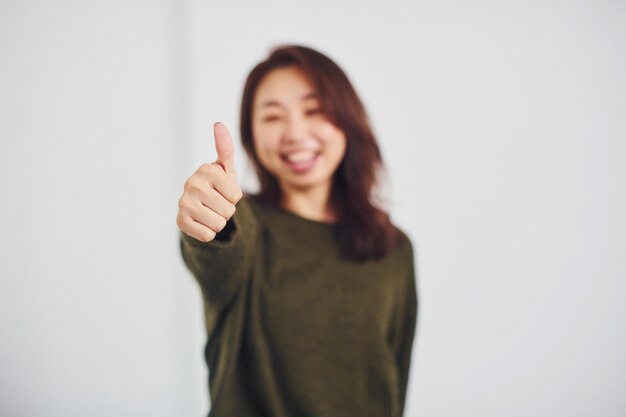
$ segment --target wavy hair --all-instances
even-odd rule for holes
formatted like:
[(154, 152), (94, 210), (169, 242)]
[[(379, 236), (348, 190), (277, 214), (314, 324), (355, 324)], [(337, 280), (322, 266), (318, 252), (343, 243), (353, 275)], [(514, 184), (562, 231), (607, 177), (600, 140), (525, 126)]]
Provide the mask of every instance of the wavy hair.
[(297, 45), (286, 45), (274, 48), (266, 59), (255, 66), (247, 77), (243, 91), (240, 116), (240, 131), (242, 143), (259, 179), (260, 189), (256, 196), (261, 203), (269, 205), (280, 205), (283, 195), (278, 180), (261, 163), (254, 149), (252, 122), (252, 110), (255, 93), (261, 81), (271, 70), (295, 65), (306, 74), (314, 86), (319, 97), (322, 110), (332, 122), (345, 133), (347, 143), (344, 157), (333, 175), (330, 203), (339, 217), (338, 242), (341, 258), (357, 261), (382, 258), (399, 243), (401, 232), (391, 222), (389, 214), (382, 208), (378, 190), (380, 178), (384, 171), (381, 153), (364, 106), (344, 71), (326, 55), (308, 47)]

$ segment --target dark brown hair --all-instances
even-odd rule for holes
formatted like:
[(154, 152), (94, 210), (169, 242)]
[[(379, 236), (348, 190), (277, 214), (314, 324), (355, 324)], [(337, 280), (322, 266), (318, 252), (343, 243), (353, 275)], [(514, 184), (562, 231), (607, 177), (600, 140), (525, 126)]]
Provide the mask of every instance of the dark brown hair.
[(295, 65), (306, 74), (314, 86), (320, 99), (322, 109), (332, 122), (345, 133), (347, 142), (345, 155), (334, 174), (330, 199), (334, 209), (340, 220), (338, 231), (338, 240), (341, 257), (361, 262), (371, 258), (377, 259), (384, 256), (398, 244), (401, 233), (391, 222), (388, 214), (381, 208), (374, 205), (379, 178), (384, 169), (381, 154), (364, 107), (349, 79), (340, 67), (324, 54), (307, 47), (296, 45), (287, 45), (273, 49), (267, 59), (256, 65), (250, 73), (245, 83), (241, 105), (240, 130), (243, 145), (259, 178), (260, 190), (256, 196), (263, 204), (280, 205), (282, 197), (282, 191), (276, 178), (264, 168), (254, 150), (252, 123), (252, 108), (256, 89), (264, 77), (274, 69)]

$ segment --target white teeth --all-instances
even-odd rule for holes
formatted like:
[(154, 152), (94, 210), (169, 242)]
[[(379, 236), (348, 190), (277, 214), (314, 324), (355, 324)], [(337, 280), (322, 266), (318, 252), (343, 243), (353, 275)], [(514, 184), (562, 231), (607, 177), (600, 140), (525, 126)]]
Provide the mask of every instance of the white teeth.
[(315, 156), (315, 152), (307, 151), (299, 151), (301, 152), (296, 152), (286, 155), (286, 159), (291, 162), (299, 162), (309, 160), (314, 158)]

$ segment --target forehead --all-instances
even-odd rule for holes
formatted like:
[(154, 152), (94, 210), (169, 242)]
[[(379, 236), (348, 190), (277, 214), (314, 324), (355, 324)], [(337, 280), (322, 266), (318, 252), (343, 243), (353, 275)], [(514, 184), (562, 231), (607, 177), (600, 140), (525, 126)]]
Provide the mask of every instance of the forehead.
[(307, 76), (302, 70), (295, 66), (291, 66), (272, 70), (262, 79), (257, 88), (254, 99), (254, 107), (263, 107), (269, 102), (277, 102), (285, 105), (294, 104), (306, 99), (311, 99), (311, 94), (315, 92), (315, 87)]

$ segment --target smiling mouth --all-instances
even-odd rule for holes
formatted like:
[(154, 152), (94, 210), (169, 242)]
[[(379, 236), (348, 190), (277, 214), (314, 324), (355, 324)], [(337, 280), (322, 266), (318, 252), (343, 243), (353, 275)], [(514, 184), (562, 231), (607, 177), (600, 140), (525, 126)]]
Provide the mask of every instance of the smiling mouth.
[(300, 152), (295, 152), (287, 154), (281, 154), (281, 158), (284, 162), (289, 163), (294, 163), (298, 164), (312, 161), (319, 156), (321, 152), (317, 151), (298, 151)]
[(281, 155), (281, 158), (285, 164), (289, 167), (291, 171), (295, 173), (300, 174), (307, 172), (312, 169), (319, 156), (322, 152), (306, 151), (301, 151), (288, 154)]

